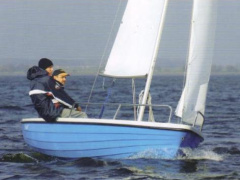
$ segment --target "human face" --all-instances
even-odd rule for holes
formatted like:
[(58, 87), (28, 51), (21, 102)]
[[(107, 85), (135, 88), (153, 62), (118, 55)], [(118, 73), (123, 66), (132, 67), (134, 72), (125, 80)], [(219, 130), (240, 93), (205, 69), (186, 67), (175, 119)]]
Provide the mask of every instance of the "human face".
[(52, 76), (53, 70), (53, 66), (51, 66), (45, 69), (48, 73), (49, 76)]
[(67, 77), (66, 73), (61, 73), (63, 74), (60, 74), (56, 76), (53, 77), (53, 78), (62, 84), (65, 85), (66, 81), (66, 75)]

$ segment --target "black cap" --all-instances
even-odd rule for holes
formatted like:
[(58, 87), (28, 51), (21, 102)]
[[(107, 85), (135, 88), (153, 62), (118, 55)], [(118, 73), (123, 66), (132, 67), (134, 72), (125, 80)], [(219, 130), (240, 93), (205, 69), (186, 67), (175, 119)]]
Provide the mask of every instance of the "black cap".
[(60, 74), (63, 74), (65, 76), (69, 76), (69, 74), (62, 69), (58, 69), (54, 71), (52, 75), (52, 76), (56, 76)]
[(46, 58), (43, 58), (39, 60), (38, 66), (43, 69), (45, 70), (46, 69), (51, 66), (53, 66), (53, 65), (52, 61)]

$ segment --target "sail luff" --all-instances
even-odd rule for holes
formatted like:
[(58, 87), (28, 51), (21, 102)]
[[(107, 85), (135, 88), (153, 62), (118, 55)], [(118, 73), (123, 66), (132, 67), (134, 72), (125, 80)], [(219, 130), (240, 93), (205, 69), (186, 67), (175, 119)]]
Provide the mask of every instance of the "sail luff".
[(198, 116), (199, 113), (204, 114), (205, 110), (205, 105), (208, 86), (210, 75), (213, 56), (214, 44), (215, 31), (216, 13), (216, 0), (194, 0), (193, 8), (192, 21), (191, 33), (188, 62), (186, 81), (184, 89), (176, 111), (176, 115), (182, 118), (182, 121), (188, 123), (193, 124), (196, 120), (196, 124), (201, 126), (203, 124), (203, 120), (202, 116)]
[[(163, 28), (165, 20), (166, 13), (168, 2), (168, 0), (165, 0), (163, 10), (163, 14), (162, 14), (157, 38), (153, 55), (152, 61), (149, 72), (145, 87), (143, 98), (141, 104), (146, 104), (149, 93), (150, 88), (153, 74), (157, 58), (160, 45), (161, 38), (162, 36)], [(140, 109), (138, 116), (138, 121), (142, 121), (145, 109), (145, 106), (141, 106)]]
[(190, 48), (192, 40), (191, 41), (193, 29), (194, 15), (193, 16), (194, 8), (194, 4), (195, 6), (194, 0), (192, 5), (191, 12), (191, 22), (189, 27), (190, 29), (189, 37), (188, 48), (187, 57), (185, 67), (184, 77), (183, 86), (184, 86), (182, 92), (181, 96), (175, 111), (175, 115), (181, 118), (182, 118), (184, 103), (185, 96), (186, 92), (185, 94), (185, 89), (187, 78), (187, 73), (188, 63), (190, 56)]

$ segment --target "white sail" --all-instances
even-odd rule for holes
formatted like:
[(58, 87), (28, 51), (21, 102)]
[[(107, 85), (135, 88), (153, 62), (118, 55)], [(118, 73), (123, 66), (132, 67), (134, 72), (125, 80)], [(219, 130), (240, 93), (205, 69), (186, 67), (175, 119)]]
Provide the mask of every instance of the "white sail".
[(104, 70), (102, 74), (106, 76), (119, 77), (139, 77), (146, 76), (149, 72), (152, 62), (153, 61), (158, 39), (160, 25), (162, 20), (165, 2), (167, 0), (129, 0), (124, 13), (122, 21), (107, 63)]
[(182, 118), (183, 121), (187, 123), (194, 123), (196, 119), (196, 125), (203, 125), (203, 117), (205, 110), (205, 104), (208, 86), (209, 79), (210, 75), (213, 56), (214, 45), (216, 14), (216, 0), (194, 0), (193, 7), (192, 21), (190, 42), (188, 59), (186, 80), (184, 89), (176, 111), (176, 115)]

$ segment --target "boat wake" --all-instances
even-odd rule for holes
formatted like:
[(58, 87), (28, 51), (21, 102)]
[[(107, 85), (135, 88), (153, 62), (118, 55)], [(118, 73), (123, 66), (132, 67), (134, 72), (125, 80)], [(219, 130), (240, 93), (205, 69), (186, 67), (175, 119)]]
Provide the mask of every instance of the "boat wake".
[[(182, 150), (181, 148), (181, 153), (174, 159), (177, 160), (205, 160), (222, 161), (226, 155), (227, 154), (220, 154), (210, 149), (197, 149), (193, 150), (188, 148), (183, 148)], [(142, 159), (140, 158), (147, 159), (163, 159), (167, 160), (168, 159), (172, 159), (172, 153), (176, 151), (174, 150), (165, 149), (167, 150), (151, 149), (147, 149), (149, 150), (143, 151), (128, 158), (129, 159)]]
[(149, 159), (172, 159), (172, 158), (176, 153), (177, 149), (148, 149), (146, 150), (145, 150), (136, 154), (135, 154), (128, 158), (129, 159), (142, 159), (140, 158)]
[(187, 148), (183, 148), (185, 149), (181, 149), (184, 155), (184, 156), (179, 155), (177, 158), (179, 160), (187, 160), (185, 159), (192, 160), (209, 160), (218, 161), (222, 161), (224, 160), (224, 156), (226, 155), (222, 154), (219, 154), (210, 149), (194, 149), (194, 150)]
[[(238, 148), (234, 147), (227, 148), (221, 147), (216, 147), (212, 149), (207, 147), (204, 149), (200, 148), (196, 149), (185, 148), (181, 149), (181, 153), (174, 159), (177, 160), (206, 160), (219, 161), (223, 161), (226, 156), (231, 155), (240, 154), (240, 150)], [(44, 161), (47, 162), (59, 160), (61, 161), (62, 160), (55, 157), (45, 155), (40, 153), (34, 152), (27, 154), (20, 152), (18, 153), (13, 153), (3, 154), (0, 158), (0, 162), (5, 162), (28, 163), (36, 163)], [(130, 160), (133, 159), (157, 159), (172, 160), (173, 153), (177, 152), (176, 151), (175, 149), (170, 150), (168, 149), (150, 149), (143, 151), (131, 156), (132, 157), (125, 158)], [(92, 158), (89, 158), (85, 157), (87, 158), (83, 158), (75, 159), (73, 162), (82, 166), (102, 166), (106, 165), (106, 162), (101, 160)]]

